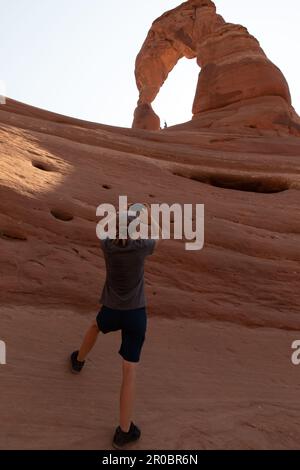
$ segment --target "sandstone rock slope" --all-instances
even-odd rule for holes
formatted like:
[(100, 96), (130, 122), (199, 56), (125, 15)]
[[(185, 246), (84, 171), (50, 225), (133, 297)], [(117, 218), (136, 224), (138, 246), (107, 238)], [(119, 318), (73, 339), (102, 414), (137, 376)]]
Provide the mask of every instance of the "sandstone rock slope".
[(220, 319), (231, 322), (290, 328), (299, 328), (299, 239), (300, 221), (299, 212), (300, 182), (299, 137), (249, 128), (243, 133), (232, 128), (226, 133), (217, 129), (195, 129), (188, 124), (158, 132), (111, 127), (80, 121), (57, 115), (9, 100), (6, 105), (0, 107), (1, 193), (0, 243), (1, 247), (1, 303), (65, 305), (84, 310), (96, 308), (104, 272), (96, 231), (96, 207), (103, 202), (117, 203), (119, 195), (125, 194), (132, 200), (153, 202), (205, 204), (205, 249), (195, 254), (184, 251), (184, 241), (167, 241), (164, 253), (159, 252), (150, 260), (147, 275), (147, 285), (151, 312), (167, 317), (184, 316), (200, 319)]

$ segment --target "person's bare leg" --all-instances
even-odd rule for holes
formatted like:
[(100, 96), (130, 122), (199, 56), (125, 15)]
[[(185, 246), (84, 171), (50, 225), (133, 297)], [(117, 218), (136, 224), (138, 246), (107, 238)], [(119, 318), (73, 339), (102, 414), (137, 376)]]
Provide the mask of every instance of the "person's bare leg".
[(134, 363), (123, 360), (122, 368), (123, 370), (123, 375), (120, 396), (120, 426), (123, 432), (128, 432), (130, 427), (133, 409), (135, 395), (136, 373), (136, 369), (137, 363)]
[(87, 331), (84, 338), (78, 354), (77, 359), (78, 361), (83, 362), (88, 354), (91, 350), (95, 344), (99, 333), (99, 331), (98, 327), (96, 323), (93, 323)]

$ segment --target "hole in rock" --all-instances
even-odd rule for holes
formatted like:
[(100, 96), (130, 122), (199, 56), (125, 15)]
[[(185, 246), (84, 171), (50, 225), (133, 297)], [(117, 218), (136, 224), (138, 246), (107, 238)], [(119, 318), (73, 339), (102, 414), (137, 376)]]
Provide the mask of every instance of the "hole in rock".
[(175, 175), (214, 186), (218, 188), (249, 192), (271, 194), (283, 192), (289, 190), (289, 183), (283, 179), (277, 178), (255, 178), (238, 175), (210, 175), (192, 174), (186, 175), (182, 173), (176, 172)]
[[(153, 104), (153, 108), (161, 120), (161, 126), (163, 129), (165, 120), (168, 127), (188, 121), (192, 118), (191, 111), (192, 104), (195, 98), (195, 92), (197, 85), (200, 69), (197, 63), (196, 59), (189, 59), (184, 57), (178, 61), (178, 62), (171, 72), (169, 73), (168, 78), (162, 87)], [(178, 39), (180, 35), (181, 37), (178, 42), (184, 42), (189, 40), (181, 29), (178, 33)], [(184, 82), (184, 87), (180, 86)], [(177, 106), (173, 106), (175, 102)]]
[(52, 171), (52, 168), (46, 163), (39, 161), (32, 161), (32, 166), (35, 168), (39, 169), (39, 170), (48, 172)]
[(51, 210), (51, 212), (52, 216), (59, 220), (66, 222), (71, 221), (74, 219), (73, 215), (65, 211), (59, 210)]
[(27, 241), (27, 237), (23, 234), (22, 233), (17, 231), (18, 230), (0, 230), (0, 238), (5, 239), (3, 240), (18, 241)]
[(221, 143), (230, 142), (236, 140), (236, 138), (234, 137), (222, 137), (218, 138), (215, 138), (211, 140), (210, 139), (210, 143)]
[(110, 185), (105, 185), (107, 184), (101, 186), (103, 187), (103, 188), (108, 190), (112, 188)]

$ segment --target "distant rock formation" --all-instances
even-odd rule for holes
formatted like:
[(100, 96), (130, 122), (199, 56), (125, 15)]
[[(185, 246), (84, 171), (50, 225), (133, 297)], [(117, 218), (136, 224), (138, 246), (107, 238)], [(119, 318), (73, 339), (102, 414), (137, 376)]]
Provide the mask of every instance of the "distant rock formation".
[[(285, 129), (290, 133), (300, 135), (300, 120), (291, 105), (291, 98), (288, 84), (282, 73), (267, 57), (256, 38), (249, 34), (245, 27), (225, 22), (221, 15), (217, 14), (215, 4), (210, 0), (189, 0), (164, 14), (154, 22), (137, 57), (135, 71), (137, 85), (139, 92), (139, 99), (132, 127), (151, 130), (160, 130), (160, 122), (151, 105), (171, 71), (179, 60), (184, 57), (190, 59), (197, 58), (197, 62), (201, 69), (192, 110), (194, 118), (198, 120), (199, 127), (226, 126), (224, 119), (231, 115), (230, 125), (255, 127), (267, 129)], [(214, 116), (213, 120), (202, 119), (208, 112), (220, 110), (239, 103), (238, 112), (236, 106), (226, 109), (225, 116)]]

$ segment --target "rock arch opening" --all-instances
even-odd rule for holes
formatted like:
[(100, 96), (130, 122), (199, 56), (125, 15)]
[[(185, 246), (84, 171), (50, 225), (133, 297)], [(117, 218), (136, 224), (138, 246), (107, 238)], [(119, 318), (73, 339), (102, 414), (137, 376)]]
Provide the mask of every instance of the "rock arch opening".
[(195, 59), (189, 60), (183, 57), (178, 62), (170, 73), (166, 81), (160, 91), (153, 103), (153, 107), (156, 113), (160, 116), (161, 122), (161, 128), (164, 128), (166, 123), (167, 127), (191, 120), (192, 116), (192, 111), (191, 111), (200, 70)]

